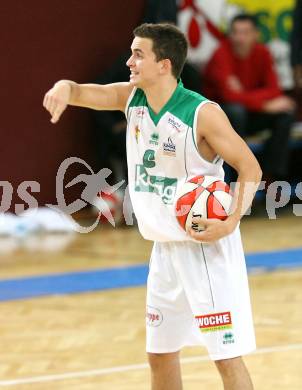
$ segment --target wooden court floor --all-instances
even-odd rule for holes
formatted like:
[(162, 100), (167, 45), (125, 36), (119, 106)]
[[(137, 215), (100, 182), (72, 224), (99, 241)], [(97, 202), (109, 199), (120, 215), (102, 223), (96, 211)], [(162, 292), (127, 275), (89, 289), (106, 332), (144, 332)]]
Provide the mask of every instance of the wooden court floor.
[[(59, 295), (20, 300), (0, 302), (0, 388), (23, 390), (53, 389), (64, 390), (71, 389), (86, 390), (149, 390), (149, 373), (146, 363), (144, 337), (145, 287), (140, 287), (127, 288), (77, 294)], [(272, 390), (286, 389), (297, 390), (302, 388), (302, 268), (284, 269), (250, 275), (250, 282), (258, 349), (256, 353), (245, 358), (255, 384), (255, 389)], [(62, 244), (59, 237), (52, 237), (51, 244), (44, 242), (46, 250), (39, 250), (36, 242), (27, 243), (22, 250), (0, 255), (0, 276), (2, 280), (7, 278), (114, 267), (143, 263), (148, 260), (152, 243), (141, 240), (135, 228), (114, 229), (102, 227), (88, 235), (80, 235), (73, 238), (65, 249), (55, 249), (56, 238)], [(302, 247), (302, 218), (289, 215), (275, 220), (247, 218), (242, 222), (243, 241), (247, 252), (266, 251)], [(187, 348), (182, 353), (182, 366), (185, 390), (202, 389), (210, 390), (223, 389), (213, 363), (209, 361), (204, 348)], [(39, 243), (43, 245), (43, 239), (39, 238)]]

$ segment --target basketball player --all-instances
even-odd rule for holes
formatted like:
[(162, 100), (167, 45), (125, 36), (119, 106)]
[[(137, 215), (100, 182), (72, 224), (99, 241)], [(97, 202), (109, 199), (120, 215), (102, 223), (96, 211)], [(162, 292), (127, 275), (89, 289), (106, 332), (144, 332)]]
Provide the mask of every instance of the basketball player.
[[(43, 106), (50, 112), (52, 123), (56, 123), (68, 105), (78, 106), (101, 110), (124, 110), (128, 122), (127, 140), (128, 169), (130, 194), (140, 231), (144, 238), (154, 241), (147, 287), (147, 350), (151, 369), (153, 390), (181, 390), (182, 386), (179, 358), (179, 352), (185, 345), (205, 345), (211, 358), (215, 363), (220, 373), (226, 390), (249, 390), (254, 388), (241, 356), (255, 349), (255, 342), (245, 262), (238, 225), (240, 219), (249, 205), (256, 187), (248, 192), (249, 202), (245, 201), (244, 192), (247, 183), (259, 183), (261, 176), (260, 167), (245, 143), (232, 128), (224, 113), (217, 105), (198, 94), (184, 88), (179, 78), (187, 55), (187, 43), (183, 34), (174, 26), (166, 24), (143, 24), (135, 29), (131, 56), (127, 62), (130, 72), (130, 82), (104, 85), (80, 84), (71, 81), (61, 80), (45, 95)], [(194, 222), (203, 226), (204, 230), (186, 232), (180, 228), (173, 212), (173, 202), (177, 187), (196, 175), (213, 175), (223, 180), (224, 174), (222, 166), (223, 159), (238, 171), (238, 181), (241, 185), (237, 187), (233, 213), (224, 221), (195, 218)]]

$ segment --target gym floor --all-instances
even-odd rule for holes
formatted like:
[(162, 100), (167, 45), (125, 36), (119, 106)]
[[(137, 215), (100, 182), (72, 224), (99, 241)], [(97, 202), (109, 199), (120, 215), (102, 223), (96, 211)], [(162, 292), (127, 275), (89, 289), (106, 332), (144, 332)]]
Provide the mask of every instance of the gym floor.
[[(20, 249), (13, 251), (14, 243), (8, 238), (1, 238), (0, 298), (1, 332), (0, 388), (21, 390), (30, 389), (128, 390), (146, 390), (151, 387), (145, 353), (145, 284), (148, 260), (152, 243), (142, 239), (135, 227), (113, 229), (109, 226), (102, 226), (92, 233), (75, 235), (53, 235), (27, 238)], [(297, 390), (302, 388), (301, 362), (302, 358), (302, 315), (301, 311), (302, 295), (302, 219), (289, 213), (275, 220), (247, 217), (241, 223), (242, 236), (246, 252), (258, 348), (255, 353), (245, 358), (255, 384), (255, 389), (275, 390), (282, 389)], [(205, 348), (186, 348), (182, 353), (182, 367), (185, 390), (201, 389), (214, 390), (222, 388), (219, 376), (212, 362), (208, 360)]]

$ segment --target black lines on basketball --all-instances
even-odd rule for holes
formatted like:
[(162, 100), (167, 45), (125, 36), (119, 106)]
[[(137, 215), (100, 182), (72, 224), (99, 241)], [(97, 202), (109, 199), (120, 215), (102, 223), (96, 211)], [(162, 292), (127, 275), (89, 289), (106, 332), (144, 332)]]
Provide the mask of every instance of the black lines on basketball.
[(229, 186), (217, 177), (199, 175), (184, 183), (179, 192), (180, 195), (176, 202), (176, 217), (179, 223), (184, 230), (192, 225), (192, 219), (194, 215), (198, 215), (203, 218), (224, 220), (228, 217), (228, 213), (231, 207), (232, 201), (232, 193)]
[(215, 196), (214, 193), (210, 193), (210, 194), (207, 199), (207, 208), (206, 206), (207, 212), (207, 218), (214, 218), (224, 220), (228, 217), (227, 213), (224, 207)]
[(177, 218), (181, 226), (185, 229), (187, 218), (190, 211), (192, 207), (200, 195), (205, 189), (202, 187), (198, 187), (193, 190), (184, 194), (177, 200), (176, 205)]

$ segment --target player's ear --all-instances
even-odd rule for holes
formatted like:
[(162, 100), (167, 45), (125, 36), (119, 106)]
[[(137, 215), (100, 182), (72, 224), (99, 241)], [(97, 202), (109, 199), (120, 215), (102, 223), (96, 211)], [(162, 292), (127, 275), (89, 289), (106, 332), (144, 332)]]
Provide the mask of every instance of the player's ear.
[(160, 69), (161, 73), (165, 74), (171, 72), (172, 68), (172, 65), (170, 59), (165, 59), (161, 60), (161, 67)]

